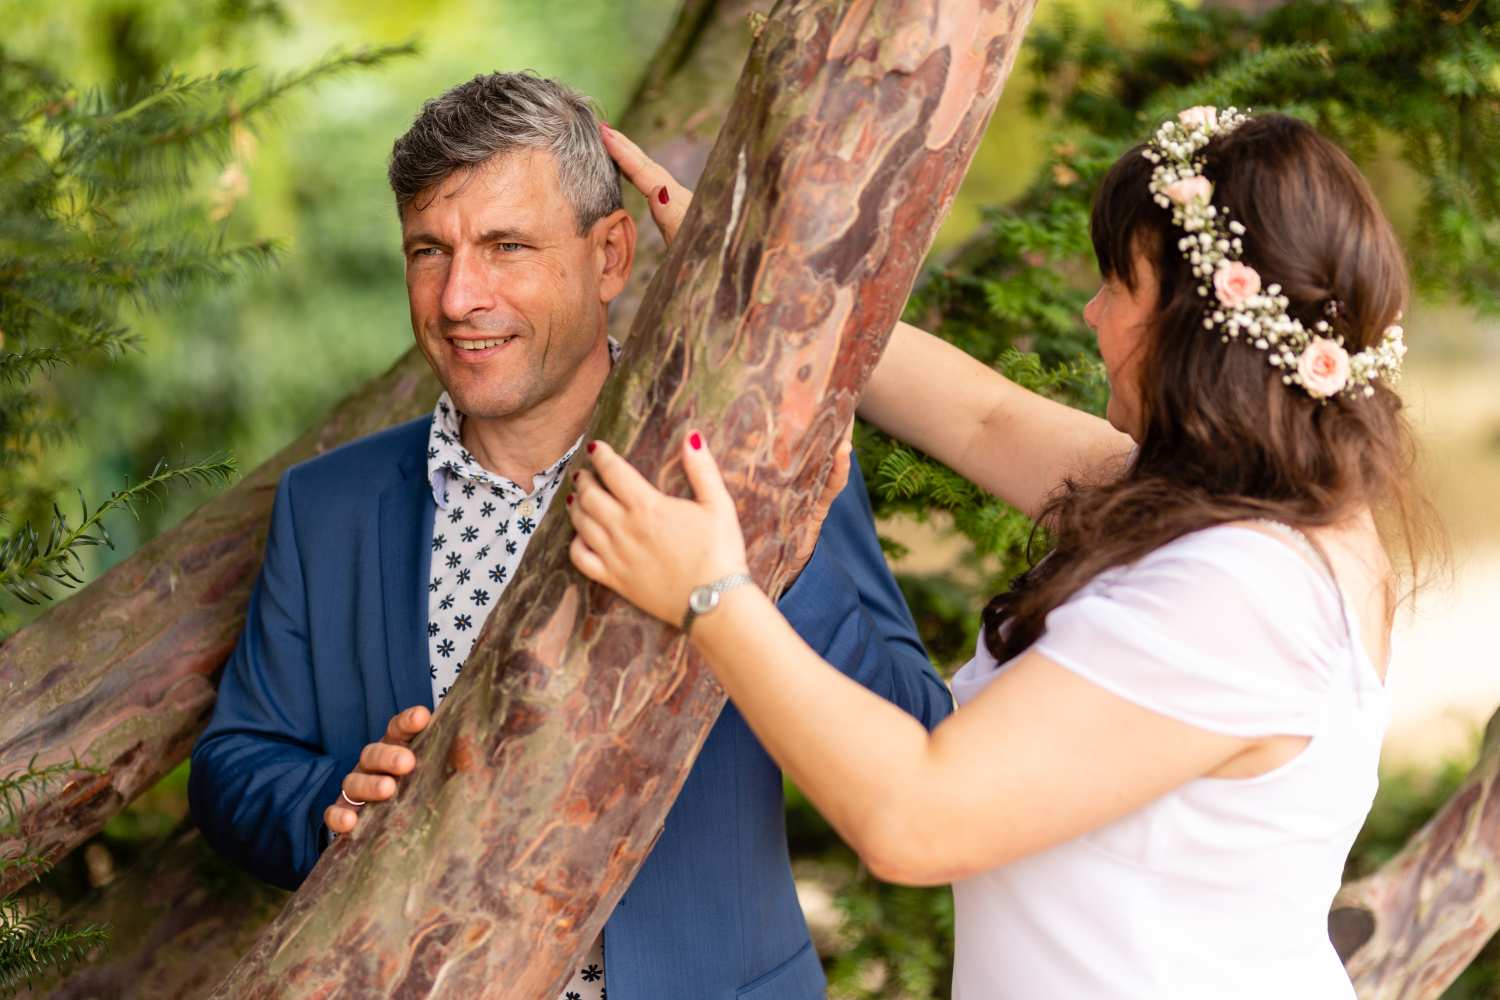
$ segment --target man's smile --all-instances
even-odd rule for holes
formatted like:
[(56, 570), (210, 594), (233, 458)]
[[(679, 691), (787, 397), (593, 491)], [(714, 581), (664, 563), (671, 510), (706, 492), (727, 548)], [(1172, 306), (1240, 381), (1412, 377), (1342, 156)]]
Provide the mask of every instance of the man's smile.
[(452, 337), (446, 338), (452, 349), (453, 355), (463, 362), (477, 362), (496, 355), (517, 339), (518, 335), (489, 338), (462, 338)]

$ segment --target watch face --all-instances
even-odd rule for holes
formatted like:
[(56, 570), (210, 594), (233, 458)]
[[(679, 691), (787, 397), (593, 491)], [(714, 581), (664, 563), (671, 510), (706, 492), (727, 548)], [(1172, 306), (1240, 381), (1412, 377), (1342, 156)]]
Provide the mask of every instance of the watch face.
[(704, 614), (716, 608), (719, 598), (719, 593), (708, 587), (701, 586), (696, 588), (690, 593), (689, 606), (695, 614)]

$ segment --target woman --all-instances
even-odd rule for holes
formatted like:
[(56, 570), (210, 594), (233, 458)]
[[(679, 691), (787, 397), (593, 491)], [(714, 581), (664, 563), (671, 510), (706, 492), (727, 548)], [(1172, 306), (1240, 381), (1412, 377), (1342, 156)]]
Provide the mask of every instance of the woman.
[[(569, 500), (577, 568), (663, 620), (683, 626), (766, 747), (880, 878), (914, 884), (954, 883), (957, 916), (955, 998), (1353, 997), (1325, 927), (1346, 854), (1373, 798), (1388, 704), (1383, 678), (1398, 583), (1375, 515), (1411, 548), (1408, 431), (1393, 386), (1404, 350), (1398, 319), (1407, 288), (1401, 250), (1361, 175), (1339, 150), (1299, 120), (1192, 108), (1112, 167), (1098, 194), (1090, 229), (1104, 283), (1083, 314), (1097, 334), (1111, 389), (1106, 422), (1027, 393), (949, 345), (903, 324), (896, 329), (858, 408), (863, 418), (940, 460), (1046, 525), (1052, 552), (986, 608), (979, 650), (952, 680), (960, 710), (932, 732), (844, 678), (806, 649), (758, 588), (739, 584), (746, 565), (737, 516), (700, 430), (684, 434), (683, 460), (696, 500), (666, 498), (601, 441)], [(605, 139), (670, 238), (690, 196), (621, 135)]]

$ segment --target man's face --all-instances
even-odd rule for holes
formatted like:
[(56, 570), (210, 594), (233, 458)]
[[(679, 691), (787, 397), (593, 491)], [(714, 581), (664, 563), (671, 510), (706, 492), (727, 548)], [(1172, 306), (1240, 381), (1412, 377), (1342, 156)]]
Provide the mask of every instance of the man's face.
[(620, 275), (608, 230), (624, 212), (601, 219), (586, 235), (578, 235), (574, 210), (560, 188), (555, 156), (544, 150), (524, 150), (496, 157), (475, 169), (457, 172), (417, 198), (402, 214), (402, 238), (411, 317), (415, 340), (461, 413), (482, 419), (513, 417), (565, 394), (580, 366), (606, 335), (605, 304), (621, 290), (630, 265)]

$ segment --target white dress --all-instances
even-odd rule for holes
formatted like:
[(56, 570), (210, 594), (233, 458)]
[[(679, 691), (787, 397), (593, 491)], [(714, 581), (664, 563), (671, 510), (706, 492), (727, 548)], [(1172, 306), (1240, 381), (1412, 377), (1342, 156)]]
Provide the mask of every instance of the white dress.
[[(1049, 1000), (1099, 997), (1148, 1000), (1351, 1000), (1355, 995), (1327, 934), (1327, 917), (1346, 856), (1374, 798), (1379, 750), (1389, 714), (1389, 697), (1363, 647), (1355, 617), (1327, 570), (1310, 563), (1287, 541), (1247, 527), (1225, 525), (1186, 535), (1132, 564), (1102, 573), (1047, 617), (1045, 633), (1032, 648), (1087, 680), (1148, 709), (1204, 729), (1241, 736), (1303, 735), (1312, 740), (1294, 759), (1267, 774), (1247, 779), (1197, 778), (1132, 813), (1078, 838), (957, 883), (954, 1000)], [(970, 701), (1001, 671), (981, 640), (977, 655), (953, 677), (958, 704)]]

